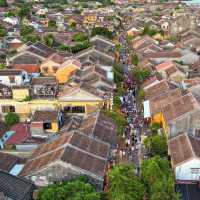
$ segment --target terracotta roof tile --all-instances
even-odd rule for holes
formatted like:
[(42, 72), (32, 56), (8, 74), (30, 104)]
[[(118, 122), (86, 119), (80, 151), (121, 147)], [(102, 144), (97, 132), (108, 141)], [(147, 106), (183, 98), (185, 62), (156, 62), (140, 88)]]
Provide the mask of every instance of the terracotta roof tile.
[(172, 164), (174, 167), (194, 157), (200, 157), (200, 139), (192, 136), (187, 135), (186, 133), (182, 133), (176, 137), (169, 140), (168, 145), (169, 151), (171, 158)]

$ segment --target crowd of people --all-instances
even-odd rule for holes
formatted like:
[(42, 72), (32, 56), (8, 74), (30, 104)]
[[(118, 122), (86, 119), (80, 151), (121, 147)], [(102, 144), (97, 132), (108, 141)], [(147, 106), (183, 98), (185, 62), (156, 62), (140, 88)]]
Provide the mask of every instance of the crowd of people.
[(124, 76), (124, 87), (126, 91), (122, 97), (121, 99), (122, 103), (121, 109), (124, 114), (126, 117), (127, 121), (127, 125), (125, 129), (123, 135), (124, 140), (125, 138), (125, 147), (122, 149), (120, 149), (120, 155), (121, 157), (125, 157), (130, 161), (134, 162), (135, 166), (139, 166), (139, 150), (141, 143), (141, 133), (143, 125), (143, 119), (140, 115), (140, 111), (138, 110), (136, 100), (137, 86), (131, 79), (128, 74), (129, 73), (125, 73)]

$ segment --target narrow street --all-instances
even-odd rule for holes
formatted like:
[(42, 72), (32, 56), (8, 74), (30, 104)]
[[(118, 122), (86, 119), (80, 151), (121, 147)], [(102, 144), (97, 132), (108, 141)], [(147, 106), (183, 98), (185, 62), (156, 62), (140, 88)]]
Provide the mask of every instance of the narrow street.
[(121, 109), (124, 114), (125, 114), (127, 121), (127, 125), (125, 129), (123, 135), (124, 140), (125, 138), (125, 144), (124, 148), (119, 150), (120, 158), (122, 158), (122, 160), (126, 160), (129, 162), (134, 163), (134, 164), (138, 169), (140, 166), (141, 142), (141, 136), (143, 124), (143, 117), (141, 117), (140, 112), (137, 105), (136, 98), (137, 90), (137, 86), (135, 82), (131, 79), (129, 70), (130, 68), (128, 61), (129, 56), (128, 47), (126, 40), (124, 36), (125, 35), (121, 35), (119, 39), (120, 43), (122, 46), (120, 57), (120, 61), (123, 65), (124, 73), (124, 80), (123, 84), (125, 89), (125, 93), (121, 99), (122, 103)]

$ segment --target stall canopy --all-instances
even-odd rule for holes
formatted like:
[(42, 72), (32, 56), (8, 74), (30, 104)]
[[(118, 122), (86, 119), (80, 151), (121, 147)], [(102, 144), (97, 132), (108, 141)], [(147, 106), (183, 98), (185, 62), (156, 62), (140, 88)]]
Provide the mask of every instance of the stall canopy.
[(149, 118), (151, 116), (150, 113), (150, 105), (149, 100), (147, 100), (143, 102), (144, 112), (144, 118)]

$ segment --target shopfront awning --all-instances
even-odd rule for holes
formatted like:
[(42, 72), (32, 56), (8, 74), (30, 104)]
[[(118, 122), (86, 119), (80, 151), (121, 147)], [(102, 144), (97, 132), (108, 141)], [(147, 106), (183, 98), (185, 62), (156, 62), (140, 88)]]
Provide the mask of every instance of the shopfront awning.
[(149, 100), (147, 100), (143, 102), (144, 114), (144, 118), (147, 118), (151, 117), (150, 110), (150, 104)]

